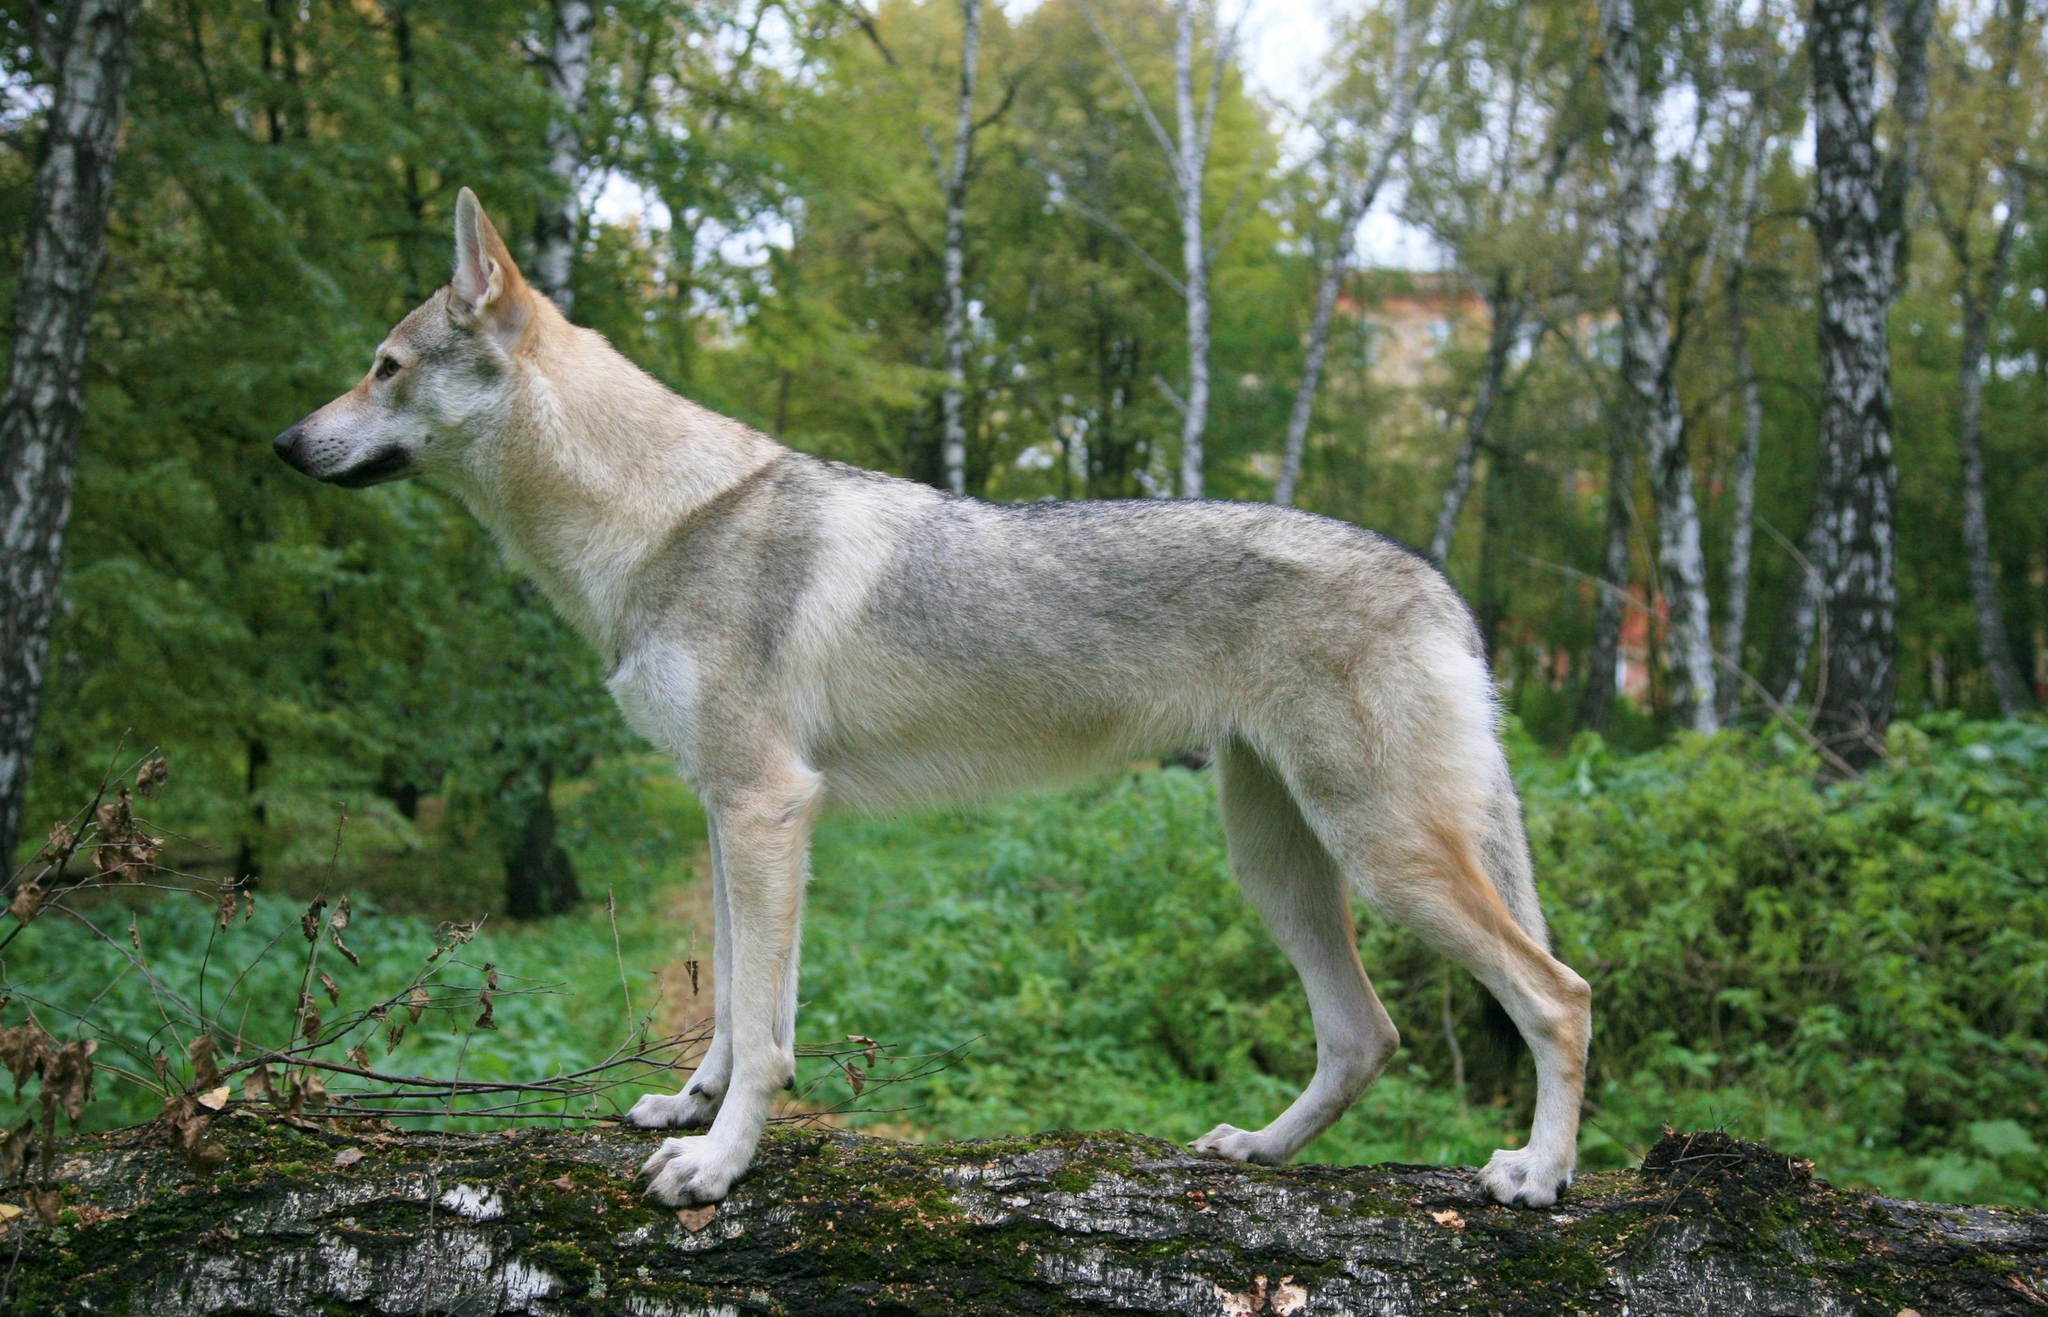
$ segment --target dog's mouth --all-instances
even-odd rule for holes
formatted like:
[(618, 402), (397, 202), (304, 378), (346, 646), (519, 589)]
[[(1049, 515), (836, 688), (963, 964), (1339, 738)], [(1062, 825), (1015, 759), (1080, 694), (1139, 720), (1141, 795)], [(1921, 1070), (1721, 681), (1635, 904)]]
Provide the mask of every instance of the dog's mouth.
[(358, 489), (403, 478), (413, 473), (414, 467), (412, 456), (407, 450), (396, 446), (377, 451), (366, 460), (344, 470), (324, 477), (325, 482), (346, 488)]

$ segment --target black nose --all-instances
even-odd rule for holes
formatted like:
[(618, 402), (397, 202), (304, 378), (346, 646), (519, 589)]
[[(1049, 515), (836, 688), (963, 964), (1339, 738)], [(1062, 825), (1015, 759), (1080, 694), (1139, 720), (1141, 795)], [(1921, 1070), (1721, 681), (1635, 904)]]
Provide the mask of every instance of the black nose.
[(302, 423), (294, 425), (278, 435), (274, 441), (274, 448), (278, 457), (296, 469), (300, 466), (298, 450), (304, 435)]

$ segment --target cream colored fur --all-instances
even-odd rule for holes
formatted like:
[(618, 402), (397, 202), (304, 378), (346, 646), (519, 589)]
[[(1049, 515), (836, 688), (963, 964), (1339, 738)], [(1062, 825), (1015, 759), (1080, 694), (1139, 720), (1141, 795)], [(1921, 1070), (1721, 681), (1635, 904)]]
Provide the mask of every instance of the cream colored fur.
[(1587, 985), (1549, 954), (1485, 663), (1465, 607), (1437, 572), (1382, 539), (1306, 514), (1226, 504), (995, 506), (812, 460), (674, 395), (532, 293), (468, 191), (458, 203), (455, 279), (392, 331), (364, 382), (278, 438), (280, 454), (310, 476), (353, 486), (425, 472), (447, 481), (613, 668), (609, 685), (630, 724), (673, 758), (711, 815), (717, 997), (715, 1041), (682, 1094), (644, 1097), (626, 1117), (635, 1125), (710, 1129), (663, 1142), (646, 1162), (651, 1194), (672, 1205), (718, 1201), (749, 1165), (776, 1093), (793, 1077), (799, 939), (810, 827), (822, 807), (875, 808), (975, 795), (1185, 744), (1215, 747), (1233, 870), (1302, 977), (1316, 1030), (1318, 1070), (1296, 1103), (1262, 1131), (1220, 1126), (1194, 1145), (1219, 1157), (1279, 1164), (1330, 1126), (1386, 1064), (1399, 1040), (1357, 957), (1350, 902), (1357, 895), (1472, 971), (1505, 1006), (1535, 1053), (1540, 1093), (1529, 1145), (1494, 1155), (1479, 1180), (1500, 1201), (1550, 1204), (1571, 1177), (1590, 1021)]

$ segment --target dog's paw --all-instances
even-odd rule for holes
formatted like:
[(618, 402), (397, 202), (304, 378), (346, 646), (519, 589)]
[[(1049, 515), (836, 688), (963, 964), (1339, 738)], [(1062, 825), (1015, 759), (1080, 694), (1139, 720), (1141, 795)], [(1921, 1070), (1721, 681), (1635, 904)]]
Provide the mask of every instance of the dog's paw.
[(707, 1205), (722, 1201), (750, 1161), (708, 1135), (665, 1139), (643, 1165), (641, 1174), (651, 1178), (645, 1195), (672, 1208)]
[(649, 1094), (640, 1098), (624, 1117), (627, 1124), (642, 1128), (702, 1129), (710, 1125), (721, 1104), (722, 1095), (714, 1096), (707, 1095), (693, 1084), (680, 1094), (672, 1095)]
[(1555, 1204), (1572, 1181), (1572, 1171), (1570, 1165), (1558, 1166), (1555, 1159), (1537, 1154), (1534, 1149), (1498, 1150), (1479, 1173), (1478, 1182), (1482, 1193), (1505, 1205), (1544, 1209)]
[(1191, 1144), (1193, 1151), (1227, 1160), (1264, 1165), (1280, 1165), (1286, 1160), (1285, 1156), (1272, 1146), (1261, 1131), (1248, 1132), (1223, 1123)]

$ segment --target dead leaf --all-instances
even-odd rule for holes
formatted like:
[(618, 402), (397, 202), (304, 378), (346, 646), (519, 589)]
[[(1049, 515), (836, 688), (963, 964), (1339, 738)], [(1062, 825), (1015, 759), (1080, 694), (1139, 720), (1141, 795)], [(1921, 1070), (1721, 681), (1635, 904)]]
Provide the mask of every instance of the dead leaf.
[(75, 1126), (93, 1095), (94, 1079), (94, 1066), (91, 1059), (98, 1046), (98, 1039), (80, 1039), (66, 1045), (57, 1052), (43, 1078), (42, 1094), (46, 1102), (54, 1098)]
[(716, 1215), (718, 1206), (714, 1205), (688, 1209), (682, 1209), (677, 1212), (677, 1221), (691, 1234), (699, 1233), (709, 1225)]
[(1466, 1224), (1465, 1220), (1460, 1213), (1453, 1209), (1445, 1209), (1438, 1211), (1433, 1211), (1428, 1214), (1437, 1224), (1445, 1226), (1457, 1231), (1464, 1231)]
[(565, 1193), (571, 1192), (576, 1188), (570, 1174), (566, 1173), (556, 1179), (546, 1182), (551, 1186)]
[(412, 1023), (418, 1023), (431, 998), (423, 985), (414, 985), (407, 995), (406, 1006)]
[(345, 1169), (361, 1161), (365, 1155), (360, 1148), (351, 1147), (343, 1149), (336, 1154), (333, 1160), (334, 1168)]
[(351, 912), (350, 899), (345, 895), (340, 901), (336, 910), (328, 919), (330, 938), (337, 951), (341, 954), (355, 967), (361, 968), (360, 958), (344, 943), (341, 935), (349, 924)]
[(155, 789), (166, 781), (168, 774), (167, 762), (162, 755), (153, 755), (141, 764), (136, 773), (135, 788), (138, 793), (146, 798), (152, 795)]
[(321, 986), (329, 998), (331, 1004), (338, 1006), (339, 1000), (339, 991), (338, 986), (330, 975), (323, 971), (319, 976)]
[(16, 1098), (20, 1097), (22, 1083), (31, 1075), (41, 1077), (54, 1053), (50, 1036), (32, 1020), (0, 1032), (0, 1062), (4, 1062), (14, 1079)]
[(225, 1163), (228, 1156), (227, 1151), (221, 1143), (208, 1141), (198, 1144), (187, 1153), (186, 1162), (189, 1170), (197, 1177), (205, 1177), (219, 1170)]
[(217, 1046), (210, 1034), (200, 1034), (187, 1046), (187, 1054), (193, 1070), (193, 1084), (200, 1089), (212, 1089), (219, 1083), (219, 1074), (216, 1061)]
[(326, 905), (325, 896), (320, 896), (313, 900), (301, 917), (302, 932), (306, 940), (310, 943), (316, 940), (321, 923), (320, 914)]
[(299, 1003), (299, 1030), (302, 1037), (309, 1042), (316, 1041), (321, 1024), (321, 1017), (316, 1008), (314, 999), (310, 992), (301, 992)]
[(366, 1041), (349, 1048), (345, 1055), (350, 1064), (359, 1069), (366, 1070), (370, 1069), (371, 1061)]
[(25, 1209), (18, 1205), (13, 1203), (0, 1202), (0, 1224), (9, 1223), (25, 1214)]
[(317, 1109), (327, 1106), (327, 1094), (322, 1077), (315, 1072), (304, 1072), (301, 1088), (304, 1096), (304, 1106)]
[(25, 925), (34, 919), (42, 906), (45, 894), (43, 888), (32, 880), (18, 885), (8, 907), (8, 913)]
[(29, 1205), (44, 1226), (54, 1225), (63, 1207), (61, 1192), (56, 1190), (30, 1189), (26, 1194)]
[(844, 1067), (846, 1077), (853, 1094), (857, 1099), (861, 1094), (866, 1082), (866, 1073), (860, 1065), (849, 1061)]
[(230, 1085), (222, 1084), (194, 1098), (197, 1105), (212, 1112), (220, 1112), (226, 1107), (231, 1095)]
[(267, 1064), (260, 1063), (245, 1075), (243, 1083), (243, 1094), (246, 1099), (252, 1101), (275, 1101), (276, 1098)]
[(34, 1148), (35, 1140), (33, 1118), (25, 1120), (16, 1128), (0, 1139), (0, 1182), (12, 1182), (20, 1177)]

